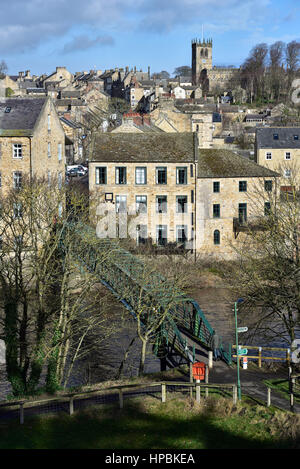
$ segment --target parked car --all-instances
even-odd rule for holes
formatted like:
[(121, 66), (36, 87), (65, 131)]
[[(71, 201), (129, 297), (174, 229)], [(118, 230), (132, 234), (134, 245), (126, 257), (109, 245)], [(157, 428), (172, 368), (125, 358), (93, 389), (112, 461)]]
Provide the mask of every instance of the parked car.
[(86, 166), (80, 164), (78, 165), (71, 165), (67, 166), (67, 172), (69, 172), (71, 170), (76, 169), (85, 174), (87, 173), (88, 169)]
[(87, 173), (86, 172), (82, 170), (77, 167), (74, 167), (67, 171), (67, 176), (70, 177), (76, 177), (83, 176)]

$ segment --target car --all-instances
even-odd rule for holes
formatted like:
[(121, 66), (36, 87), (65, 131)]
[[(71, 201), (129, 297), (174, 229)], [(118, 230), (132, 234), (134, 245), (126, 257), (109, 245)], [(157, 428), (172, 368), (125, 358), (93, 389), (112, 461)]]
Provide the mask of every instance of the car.
[(85, 174), (85, 172), (76, 167), (77, 168), (71, 168), (71, 169), (67, 171), (67, 176), (70, 177), (75, 177), (84, 176)]
[(89, 169), (85, 166), (80, 164), (78, 165), (73, 165), (67, 166), (67, 172), (69, 172), (71, 170), (76, 169), (80, 171), (81, 172), (83, 172), (83, 174), (86, 174), (88, 170)]

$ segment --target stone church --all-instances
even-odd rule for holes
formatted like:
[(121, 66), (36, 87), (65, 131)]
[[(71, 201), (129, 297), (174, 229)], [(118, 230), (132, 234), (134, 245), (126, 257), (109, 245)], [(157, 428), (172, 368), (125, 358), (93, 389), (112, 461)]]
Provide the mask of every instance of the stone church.
[(194, 86), (201, 85), (204, 92), (207, 92), (219, 87), (223, 88), (227, 86), (227, 83), (231, 82), (238, 77), (240, 71), (239, 68), (229, 67), (221, 67), (213, 66), (212, 54), (213, 52), (213, 43), (212, 39), (204, 40), (192, 39), (192, 81)]

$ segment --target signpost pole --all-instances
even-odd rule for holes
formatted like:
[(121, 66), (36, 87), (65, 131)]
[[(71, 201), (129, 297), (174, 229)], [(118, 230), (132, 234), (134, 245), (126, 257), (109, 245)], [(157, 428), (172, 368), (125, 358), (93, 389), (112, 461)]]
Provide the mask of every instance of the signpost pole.
[(237, 302), (234, 303), (235, 324), (236, 346), (237, 364), (237, 383), (238, 399), (241, 400), (241, 394), (240, 375), (240, 361), (238, 341), (238, 337), (237, 318)]

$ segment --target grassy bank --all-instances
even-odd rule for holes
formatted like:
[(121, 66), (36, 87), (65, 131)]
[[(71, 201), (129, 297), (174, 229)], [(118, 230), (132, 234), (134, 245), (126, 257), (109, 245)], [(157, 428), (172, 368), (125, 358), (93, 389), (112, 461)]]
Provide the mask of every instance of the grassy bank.
[(71, 417), (67, 415), (26, 418), (23, 426), (16, 423), (0, 423), (0, 448), (34, 448), (54, 448), (155, 449), (199, 449), (248, 448), (256, 449), (271, 448), (300, 448), (300, 417), (291, 414), (244, 403), (234, 407), (230, 399), (212, 397), (200, 405), (188, 399), (171, 399), (164, 404), (150, 397), (145, 399), (134, 399), (126, 402), (125, 408), (121, 410), (116, 407), (104, 407), (90, 408), (86, 411), (76, 412)]

